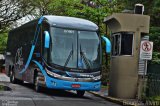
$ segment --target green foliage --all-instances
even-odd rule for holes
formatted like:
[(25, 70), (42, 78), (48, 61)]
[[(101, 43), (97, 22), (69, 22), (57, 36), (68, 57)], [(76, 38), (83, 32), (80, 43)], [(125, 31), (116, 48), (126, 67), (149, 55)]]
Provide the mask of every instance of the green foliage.
[(150, 41), (153, 41), (154, 43), (154, 44), (153, 48), (154, 52), (160, 52), (160, 27), (151, 27), (150, 30), (150, 35), (149, 33), (150, 37)]
[(160, 64), (160, 52), (153, 52), (152, 57), (151, 64)]
[(150, 41), (153, 41), (153, 54), (151, 64), (160, 64), (160, 27), (151, 27), (150, 30), (150, 35), (149, 33), (150, 39)]
[(87, 4), (81, 2), (84, 1), (90, 1), (88, 0), (20, 0), (14, 2), (18, 2), (21, 7), (22, 5), (22, 10), (21, 8), (20, 12), (25, 13), (24, 16), (28, 13), (28, 15), (32, 15), (36, 17), (39, 17), (43, 15), (54, 15), (69, 16), (82, 18), (90, 20), (94, 22), (99, 25), (101, 32), (105, 33), (105, 27), (102, 25), (104, 17), (105, 17), (113, 13), (114, 12), (119, 12), (123, 9), (124, 5), (124, 3), (123, 2), (119, 2), (119, 0), (90, 0), (94, 2), (95, 2), (96, 5), (94, 6), (90, 6)]
[(118, 0), (120, 3), (120, 1), (124, 3), (124, 8), (133, 10), (134, 9), (134, 5), (138, 3), (145, 5), (144, 6), (144, 14), (150, 15), (151, 19), (151, 26), (156, 26), (160, 27), (160, 23), (159, 19), (160, 15), (160, 0), (131, 0), (133, 1), (129, 0)]
[(0, 85), (0, 91), (4, 91), (4, 86), (2, 85)]
[(154, 102), (159, 101), (160, 101), (160, 96), (152, 96), (154, 97), (148, 97), (147, 99), (152, 101), (156, 101)]
[(8, 36), (7, 33), (1, 33), (0, 36), (0, 53), (4, 53), (5, 49), (6, 49), (7, 41)]
[(110, 2), (106, 0), (99, 0), (99, 2), (96, 1), (98, 0), (91, 0), (94, 1), (96, 3), (96, 7), (92, 7), (82, 3), (82, 0), (52, 0), (52, 2), (48, 5), (47, 12), (48, 10), (49, 14), (56, 15), (69, 16), (82, 18), (95, 22), (100, 27), (102, 32), (104, 33), (105, 30), (104, 29), (103, 25), (102, 25), (104, 17), (105, 17), (109, 15), (114, 12), (120, 12), (121, 10), (120, 4), (119, 6), (117, 0), (112, 0), (114, 1)]

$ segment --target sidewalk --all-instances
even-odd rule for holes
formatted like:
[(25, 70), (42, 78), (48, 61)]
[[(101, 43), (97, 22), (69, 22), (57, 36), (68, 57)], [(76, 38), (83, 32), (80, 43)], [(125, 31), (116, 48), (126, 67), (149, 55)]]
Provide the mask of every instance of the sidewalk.
[(10, 82), (10, 81), (9, 77), (5, 74), (4, 73), (0, 73), (0, 82)]
[(106, 88), (101, 88), (101, 90), (97, 92), (91, 91), (93, 92), (89, 92), (91, 93), (102, 98), (108, 100), (106, 101), (110, 101), (121, 105), (130, 106), (139, 106), (138, 103), (140, 102), (135, 99), (124, 99), (116, 98), (108, 96), (108, 89)]

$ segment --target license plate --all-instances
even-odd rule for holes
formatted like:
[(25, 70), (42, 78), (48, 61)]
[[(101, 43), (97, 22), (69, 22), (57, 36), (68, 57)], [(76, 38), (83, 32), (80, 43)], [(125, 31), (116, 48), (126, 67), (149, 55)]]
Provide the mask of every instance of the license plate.
[(72, 84), (72, 88), (80, 88), (80, 84)]

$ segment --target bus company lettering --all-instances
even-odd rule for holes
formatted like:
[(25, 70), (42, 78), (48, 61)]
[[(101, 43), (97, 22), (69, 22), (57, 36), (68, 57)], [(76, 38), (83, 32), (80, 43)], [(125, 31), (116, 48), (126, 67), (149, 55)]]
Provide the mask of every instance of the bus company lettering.
[(88, 74), (79, 74), (80, 77), (86, 77), (93, 78), (95, 76)]
[(22, 47), (21, 47), (19, 48), (18, 48), (16, 53), (15, 60), (15, 64), (18, 65), (19, 68), (21, 68), (19, 67), (23, 65), (22, 50)]

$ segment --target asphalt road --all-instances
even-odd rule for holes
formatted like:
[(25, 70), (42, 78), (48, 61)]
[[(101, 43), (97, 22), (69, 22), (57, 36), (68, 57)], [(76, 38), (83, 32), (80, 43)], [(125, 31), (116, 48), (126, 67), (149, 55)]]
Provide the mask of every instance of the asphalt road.
[(9, 87), (10, 89), (11, 87), (11, 91), (0, 91), (0, 106), (119, 106), (118, 104), (112, 103), (101, 98), (97, 97), (90, 93), (86, 92), (84, 96), (85, 97), (79, 98), (81, 97), (77, 97), (76, 93), (73, 91), (54, 90), (49, 89), (45, 89), (40, 93), (35, 92), (32, 85), (27, 83), (21, 84), (12, 84), (8, 82), (0, 82), (0, 85), (4, 85)]

